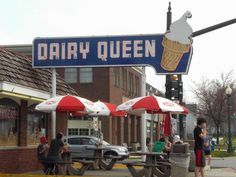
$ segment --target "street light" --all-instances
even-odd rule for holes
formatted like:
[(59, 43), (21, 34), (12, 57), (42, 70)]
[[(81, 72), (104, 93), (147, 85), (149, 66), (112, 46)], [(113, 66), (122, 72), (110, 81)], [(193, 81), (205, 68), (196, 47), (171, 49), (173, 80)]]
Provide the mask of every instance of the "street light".
[(227, 94), (228, 109), (228, 145), (227, 152), (229, 153), (233, 153), (234, 151), (232, 147), (231, 131), (230, 115), (230, 97), (232, 93), (232, 88), (231, 90), (230, 86), (227, 86), (226, 91), (225, 89), (226, 96)]

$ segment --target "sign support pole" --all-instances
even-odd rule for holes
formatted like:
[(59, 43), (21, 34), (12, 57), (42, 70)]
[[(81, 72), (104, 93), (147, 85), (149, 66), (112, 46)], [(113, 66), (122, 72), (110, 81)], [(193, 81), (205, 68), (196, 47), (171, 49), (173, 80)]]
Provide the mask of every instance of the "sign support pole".
[[(141, 117), (141, 148), (142, 152), (146, 152), (146, 131), (147, 133), (146, 128), (146, 112), (144, 112)], [(146, 94), (146, 80), (145, 67), (142, 67), (142, 71), (141, 84), (141, 96), (145, 96)], [(142, 161), (145, 161), (145, 156), (142, 156)]]
[[(51, 131), (52, 139), (56, 138), (56, 113), (57, 112), (53, 111), (51, 113)], [(51, 97), (55, 97), (56, 95), (56, 69), (54, 68), (52, 68), (52, 91)]]

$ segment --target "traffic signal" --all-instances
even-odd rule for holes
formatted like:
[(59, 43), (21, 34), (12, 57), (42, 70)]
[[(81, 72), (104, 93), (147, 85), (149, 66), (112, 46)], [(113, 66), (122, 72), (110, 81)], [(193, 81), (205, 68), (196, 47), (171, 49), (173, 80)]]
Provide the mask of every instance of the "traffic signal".
[(183, 84), (182, 80), (181, 75), (170, 75), (166, 80), (166, 86), (165, 84), (166, 88), (166, 97), (172, 100), (179, 100), (177, 101), (182, 102), (183, 96)]

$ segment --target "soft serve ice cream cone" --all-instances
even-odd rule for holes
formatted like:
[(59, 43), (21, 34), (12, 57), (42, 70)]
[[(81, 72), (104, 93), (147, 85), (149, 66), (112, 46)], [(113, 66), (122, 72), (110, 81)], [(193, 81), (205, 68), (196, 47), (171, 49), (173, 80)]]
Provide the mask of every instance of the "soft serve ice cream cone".
[(164, 48), (163, 51), (161, 63), (161, 67), (167, 71), (175, 71), (178, 66), (179, 63), (184, 54), (188, 52), (191, 46), (192, 41), (190, 37), (191, 37), (193, 31), (189, 24), (187, 22), (187, 18), (191, 18), (191, 14), (188, 10), (180, 19), (171, 24), (169, 33), (168, 31), (163, 38), (162, 44)]

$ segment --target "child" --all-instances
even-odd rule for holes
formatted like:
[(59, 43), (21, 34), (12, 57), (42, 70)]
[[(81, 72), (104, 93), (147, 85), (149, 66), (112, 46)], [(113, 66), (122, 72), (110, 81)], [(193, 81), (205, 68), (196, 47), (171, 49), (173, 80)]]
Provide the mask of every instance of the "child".
[(211, 158), (211, 148), (210, 137), (205, 129), (206, 133), (206, 137), (204, 139), (204, 144), (203, 151), (204, 149), (206, 159), (208, 159), (207, 164), (205, 168), (205, 170), (210, 170), (212, 156)]
[(48, 164), (46, 162), (47, 158), (45, 157), (47, 157), (47, 153), (49, 148), (48, 143), (47, 145), (48, 142), (46, 137), (42, 136), (40, 139), (40, 143), (37, 148), (37, 156), (39, 161), (41, 161), (44, 167), (44, 171), (45, 173), (48, 167)]

